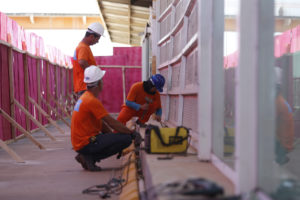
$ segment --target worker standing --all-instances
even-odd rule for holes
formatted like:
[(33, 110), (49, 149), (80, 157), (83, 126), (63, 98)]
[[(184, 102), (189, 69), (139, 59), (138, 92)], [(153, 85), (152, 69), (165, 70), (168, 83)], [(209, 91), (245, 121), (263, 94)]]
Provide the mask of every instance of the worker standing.
[(87, 85), (87, 90), (77, 101), (72, 114), (71, 127), (71, 139), (73, 148), (78, 154), (75, 158), (82, 166), (85, 169), (89, 171), (99, 171), (102, 169), (95, 164), (101, 160), (121, 152), (130, 145), (135, 134), (121, 123), (110, 116), (98, 98), (97, 98), (101, 91), (103, 86), (102, 79), (105, 73), (106, 72), (95, 66), (90, 66), (84, 70), (84, 81)]
[(90, 46), (96, 44), (99, 40), (102, 35), (103, 37), (104, 30), (103, 26), (99, 23), (97, 22), (89, 25), (84, 37), (81, 42), (80, 42), (76, 48), (72, 61), (73, 65), (73, 79), (74, 91), (77, 97), (76, 96), (77, 100), (86, 90), (86, 85), (83, 81), (84, 75), (84, 69), (91, 65), (96, 65), (96, 62), (94, 57), (90, 48)]
[(165, 83), (165, 79), (161, 74), (157, 74), (151, 76), (147, 81), (139, 82), (132, 85), (129, 92), (125, 103), (122, 107), (119, 115), (117, 119), (125, 125), (127, 121), (128, 121), (133, 117), (138, 117), (137, 123), (143, 126), (145, 122), (147, 122), (152, 114), (155, 113), (155, 118), (157, 121), (161, 121), (162, 110), (160, 96), (160, 92), (162, 92)]

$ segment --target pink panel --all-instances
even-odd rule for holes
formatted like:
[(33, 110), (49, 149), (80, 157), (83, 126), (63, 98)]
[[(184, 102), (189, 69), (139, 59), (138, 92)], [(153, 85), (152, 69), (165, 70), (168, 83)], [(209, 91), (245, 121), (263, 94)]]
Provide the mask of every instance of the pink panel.
[(25, 36), (26, 50), (29, 52), (31, 52), (32, 47), (31, 44), (31, 34), (30, 36), (31, 33), (27, 31), (25, 31)]
[[(14, 61), (13, 63), (14, 83), (14, 96), (15, 98), (19, 103), (25, 107), (25, 89), (24, 84), (25, 86), (24, 75), (23, 58), (23, 54), (14, 51), (13, 54)], [(16, 120), (25, 130), (26, 128), (26, 118), (24, 113), (19, 107), (15, 106), (15, 114)], [(17, 128), (16, 130), (16, 134), (17, 136), (22, 134)]]
[(106, 73), (103, 79), (103, 85), (104, 83), (103, 89), (99, 96), (99, 98), (108, 112), (112, 112), (115, 113), (119, 112), (122, 104), (123, 104), (123, 100), (122, 75), (122, 69), (120, 68), (101, 68), (106, 71)]
[[(1, 84), (0, 91), (0, 107), (6, 112), (10, 115), (10, 104), (9, 85), (9, 77), (8, 64), (8, 60), (7, 47), (3, 45), (0, 44), (0, 86)], [(0, 137), (2, 140), (6, 140), (11, 139), (11, 126), (9, 122), (0, 115)]]
[[(47, 88), (47, 72), (46, 63), (48, 63), (44, 60), (42, 61), (43, 65), (42, 69), (40, 70), (41, 74), (41, 91), (42, 89), (41, 94), (42, 96), (40, 97), (46, 100)], [(47, 106), (42, 102), (41, 101), (42, 105), (43, 110), (44, 110), (49, 114)], [(48, 123), (48, 119), (47, 121), (46, 117), (44, 117), (42, 118), (43, 124), (47, 124)]]
[(198, 107), (197, 100), (197, 96), (195, 95), (191, 96), (184, 96), (183, 113), (183, 125), (187, 127), (193, 129), (191, 130), (197, 131), (197, 119), (198, 119), (197, 115)]
[(12, 26), (12, 22), (13, 20), (11, 18), (7, 17), (6, 21), (7, 25), (6, 23), (7, 27), (7, 42), (11, 44), (12, 44), (13, 30)]
[(239, 52), (237, 51), (227, 56), (227, 67), (236, 67), (238, 64), (238, 58)]
[[(55, 98), (56, 96), (55, 85), (56, 87), (55, 80), (55, 66), (51, 64), (47, 65), (49, 66), (49, 94), (50, 95)], [(52, 101), (48, 100), (48, 102), (50, 101), (51, 103), (49, 104), (53, 107), (51, 108), (56, 108), (55, 103)], [(55, 113), (50, 113), (53, 120), (56, 120), (56, 117)]]
[(18, 29), (18, 25), (16, 21), (12, 20), (12, 32), (13, 30), (12, 35), (12, 45), (16, 47), (19, 47), (18, 40), (18, 36), (19, 32)]
[(126, 65), (126, 59), (127, 57), (123, 55), (119, 56), (99, 56), (95, 57), (95, 58), (97, 65)]
[(141, 68), (126, 68), (125, 71), (125, 89), (126, 97), (129, 91), (131, 86), (136, 82), (140, 82), (141, 80), (141, 70), (142, 72)]
[(140, 47), (116, 47), (113, 49), (114, 55), (115, 56), (125, 55), (127, 56), (125, 65), (128, 66), (141, 66), (142, 64), (142, 48)]
[(7, 16), (3, 13), (0, 12), (0, 40), (7, 41)]
[(300, 51), (300, 25), (292, 29), (292, 35), (291, 48), (291, 52), (293, 53), (297, 51)]
[(68, 90), (69, 94), (72, 94), (73, 88), (73, 69), (68, 69), (69, 77), (69, 92)]
[[(29, 96), (35, 100), (35, 102), (38, 102), (37, 97), (37, 72), (36, 68), (37, 64), (37, 60), (33, 58), (29, 57), (28, 58), (28, 75), (29, 83), (28, 87), (29, 91)], [(28, 109), (33, 116), (37, 119), (37, 112), (35, 109), (33, 104), (31, 103), (29, 103), (29, 105)], [(37, 128), (37, 127), (31, 120), (31, 126), (30, 130)]]

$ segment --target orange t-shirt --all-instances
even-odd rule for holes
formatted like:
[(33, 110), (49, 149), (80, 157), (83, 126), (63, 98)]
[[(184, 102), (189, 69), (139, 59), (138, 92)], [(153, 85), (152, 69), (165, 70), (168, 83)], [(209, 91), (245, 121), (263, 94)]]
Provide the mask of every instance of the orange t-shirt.
[(86, 91), (80, 98), (76, 103), (74, 110), (72, 114), (71, 127), (71, 139), (74, 150), (79, 150), (83, 147), (89, 143), (89, 138), (98, 134), (102, 129), (102, 123), (101, 119), (109, 114), (105, 109), (100, 101), (90, 92)]
[(86, 85), (83, 81), (84, 77), (84, 68), (83, 70), (79, 63), (79, 60), (85, 60), (88, 62), (89, 66), (92, 65), (96, 65), (96, 62), (91, 50), (89, 46), (83, 42), (80, 42), (77, 47), (74, 53), (73, 60), (72, 58), (73, 68), (73, 79), (74, 91), (77, 92), (81, 91), (86, 90)]
[[(153, 109), (154, 110), (160, 109), (161, 108), (161, 104), (160, 95), (158, 91), (153, 95), (149, 94), (145, 92), (143, 86), (143, 82), (136, 82), (138, 83), (134, 83), (130, 89), (129, 94), (128, 92), (127, 100), (130, 101), (134, 102), (141, 105), (147, 103), (147, 100), (145, 99), (151, 99), (151, 103), (148, 102), (149, 103), (149, 107)], [(144, 111), (143, 110), (139, 110), (137, 115), (141, 117)], [(127, 106), (129, 108), (133, 110), (133, 109)], [(122, 106), (126, 106), (125, 104)]]
[(276, 113), (277, 111), (276, 120), (276, 130), (277, 136), (279, 140), (283, 147), (284, 147), (289, 151), (293, 150), (294, 136), (294, 125), (293, 114), (291, 108), (284, 98), (280, 95), (278, 95), (276, 99)]

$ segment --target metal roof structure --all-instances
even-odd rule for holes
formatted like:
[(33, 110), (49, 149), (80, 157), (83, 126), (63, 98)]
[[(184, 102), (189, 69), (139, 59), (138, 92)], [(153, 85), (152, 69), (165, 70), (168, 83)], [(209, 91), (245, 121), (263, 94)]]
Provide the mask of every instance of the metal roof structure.
[(100, 9), (108, 31), (112, 41), (113, 42), (125, 44), (129, 44), (133, 46), (140, 46), (141, 38), (146, 27), (147, 23), (149, 19), (150, 8), (149, 8), (152, 4), (152, 0), (97, 0)]

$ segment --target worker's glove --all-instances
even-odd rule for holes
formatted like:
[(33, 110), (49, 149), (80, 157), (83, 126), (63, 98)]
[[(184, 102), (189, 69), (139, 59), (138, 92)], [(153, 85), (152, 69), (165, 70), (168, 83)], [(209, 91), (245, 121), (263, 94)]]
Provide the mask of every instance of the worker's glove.
[(134, 141), (134, 145), (136, 146), (140, 146), (140, 145), (143, 140), (143, 139), (140, 134), (140, 133), (135, 131), (135, 132), (132, 133), (131, 136)]

